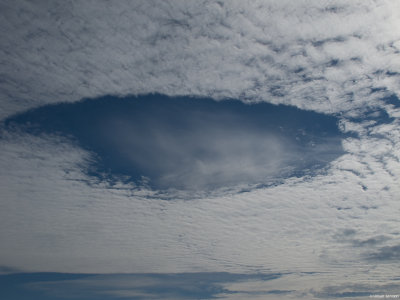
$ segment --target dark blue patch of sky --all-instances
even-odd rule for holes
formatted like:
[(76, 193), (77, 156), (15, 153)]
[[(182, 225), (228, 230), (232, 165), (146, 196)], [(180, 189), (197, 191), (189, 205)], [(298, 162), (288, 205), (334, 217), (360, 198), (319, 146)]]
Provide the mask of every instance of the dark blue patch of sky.
[(89, 175), (105, 180), (123, 180), (140, 185), (146, 183), (149, 187), (158, 190), (176, 189), (185, 190), (207, 190), (244, 184), (259, 184), (292, 176), (301, 176), (324, 167), (334, 159), (343, 154), (341, 140), (345, 135), (338, 129), (336, 116), (303, 110), (289, 106), (261, 103), (249, 105), (237, 100), (216, 101), (208, 98), (180, 97), (170, 97), (158, 94), (121, 98), (112, 96), (108, 96), (71, 103), (62, 103), (40, 107), (8, 118), (3, 125), (9, 130), (17, 128), (33, 135), (53, 134), (62, 136), (91, 152), (94, 158), (89, 167), (84, 171)]
[(18, 300), (49, 300), (62, 299), (89, 300), (93, 299), (102, 300), (127, 299), (128, 294), (130, 299), (216, 299), (221, 294), (230, 294), (239, 292), (230, 290), (223, 285), (240, 282), (259, 281), (267, 281), (279, 278), (283, 275), (279, 273), (265, 274), (242, 274), (222, 272), (207, 272), (203, 273), (174, 273), (156, 274), (152, 273), (136, 274), (74, 274), (52, 273), (21, 273), (0, 275), (0, 298)]

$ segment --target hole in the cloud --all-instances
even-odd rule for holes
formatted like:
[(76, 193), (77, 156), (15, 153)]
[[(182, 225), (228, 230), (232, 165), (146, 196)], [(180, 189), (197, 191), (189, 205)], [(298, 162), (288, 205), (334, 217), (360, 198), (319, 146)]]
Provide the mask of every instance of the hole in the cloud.
[(276, 182), (288, 177), (309, 174), (325, 166), (334, 159), (343, 154), (341, 143), (342, 135), (337, 126), (336, 117), (286, 106), (277, 106), (265, 103), (248, 105), (236, 100), (215, 101), (211, 99), (180, 97), (173, 98), (161, 95), (146, 95), (144, 96), (121, 98), (109, 96), (72, 103), (66, 103), (44, 106), (10, 118), (6, 122), (6, 127), (17, 126), (32, 134), (58, 134), (72, 139), (83, 148), (92, 152), (95, 158), (86, 173), (101, 178), (106, 174), (111, 178), (123, 177), (138, 185), (147, 182), (148, 186), (156, 190), (166, 190), (171, 189), (195, 191), (203, 191)]

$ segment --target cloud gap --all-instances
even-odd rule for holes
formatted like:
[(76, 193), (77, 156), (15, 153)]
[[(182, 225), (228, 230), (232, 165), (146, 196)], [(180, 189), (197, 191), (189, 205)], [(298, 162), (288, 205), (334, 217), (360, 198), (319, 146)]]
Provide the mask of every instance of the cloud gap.
[(336, 117), (287, 106), (262, 103), (249, 105), (237, 100), (216, 101), (208, 98), (178, 97), (167, 97), (158, 93), (124, 98), (108, 96), (71, 103), (65, 103), (43, 106), (8, 118), (4, 123), (7, 130), (18, 129), (34, 135), (50, 134), (66, 137), (71, 141), (93, 154), (93, 159), (84, 173), (102, 180), (115, 181), (124, 179), (126, 183), (161, 191), (173, 190), (182, 191), (210, 191), (241, 186), (262, 185), (272, 182), (276, 183), (287, 177), (309, 175), (325, 167), (332, 161), (344, 153), (341, 143), (344, 134), (338, 129)]
[[(242, 291), (230, 290), (229, 285), (237, 283), (266, 282), (281, 278), (286, 274), (278, 273), (264, 273), (246, 274), (222, 272), (201, 272), (197, 273), (147, 273), (125, 274), (75, 274), (53, 273), (23, 273), (0, 275), (0, 286), (4, 287), (3, 294), (9, 298), (52, 299), (60, 297), (67, 299), (153, 299), (213, 299), (225, 294), (243, 293), (251, 295), (253, 293), (246, 290)], [(283, 291), (274, 290), (259, 292), (261, 294), (273, 294), (287, 293), (291, 291)]]

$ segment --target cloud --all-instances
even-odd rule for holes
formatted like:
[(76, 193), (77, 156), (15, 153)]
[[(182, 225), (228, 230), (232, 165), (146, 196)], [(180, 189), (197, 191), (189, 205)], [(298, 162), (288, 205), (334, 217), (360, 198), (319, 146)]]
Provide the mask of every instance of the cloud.
[[(340, 117), (341, 129), (350, 136), (342, 142), (346, 154), (333, 160), (324, 174), (282, 179), (282, 184), (241, 193), (232, 192), (191, 201), (179, 199), (160, 201), (157, 194), (141, 189), (134, 191), (123, 181), (107, 184), (82, 172), (93, 164), (93, 156), (60, 136), (33, 136), (20, 132), (2, 132), (0, 143), (0, 179), (1, 197), (0, 208), (1, 264), (29, 271), (90, 272), (190, 272), (194, 270), (242, 272), (252, 270), (322, 271), (317, 277), (304, 277), (298, 273), (271, 286), (269, 290), (288, 290), (289, 283), (306, 298), (311, 288), (344, 284), (342, 278), (352, 278), (353, 282), (386, 282), (397, 275), (396, 246), (378, 237), (395, 238), (398, 228), (400, 161), (399, 98), (400, 4), (396, 1), (280, 1), (180, 2), (122, 1), (112, 5), (108, 2), (42, 2), (34, 5), (27, 1), (2, 1), (0, 24), (0, 61), (2, 68), (0, 114), (3, 119), (32, 108), (110, 95), (124, 96), (157, 93), (172, 96), (183, 95), (216, 99), (238, 99), (244, 102), (264, 102), (289, 105)], [(347, 242), (336, 240), (331, 237), (344, 228), (355, 230), (355, 236), (343, 237)], [(331, 294), (346, 295), (344, 290), (332, 289)], [(354, 287), (347, 292), (362, 293), (365, 289)], [(369, 254), (376, 258), (364, 263)]]
[(372, 285), (366, 284), (345, 284), (338, 286), (328, 286), (324, 288), (320, 291), (312, 291), (312, 294), (316, 297), (325, 299), (328, 298), (360, 298), (371, 297), (375, 295), (379, 298), (385, 298), (385, 295), (389, 295), (386, 297), (390, 299), (390, 295), (397, 296), (398, 294), (398, 290), (400, 286), (396, 283), (392, 283), (390, 284), (381, 284), (377, 285), (373, 284)]
[(381, 235), (365, 238), (362, 239), (356, 238), (356, 230), (352, 229), (345, 229), (334, 235), (334, 237), (337, 241), (341, 242), (350, 243), (355, 247), (361, 247), (366, 248), (373, 247), (377, 245), (379, 245), (389, 240), (392, 240), (389, 237)]
[[(2, 5), (1, 37), (4, 42), (1, 51), (3, 70), (7, 75), (1, 86), (4, 97), (2, 104), (3, 116), (45, 103), (71, 101), (108, 94), (124, 95), (156, 92), (172, 95), (197, 95), (218, 98), (238, 98), (249, 101), (262, 101), (291, 104), (304, 108), (333, 112), (350, 111), (375, 103), (384, 93), (399, 95), (398, 87), (400, 66), (397, 61), (399, 34), (398, 30), (399, 4), (394, 1), (363, 2), (357, 1), (350, 3), (343, 2), (299, 1), (294, 4), (287, 1), (221, 2), (193, 2), (185, 3), (170, 1), (160, 4), (147, 1), (121, 1), (115, 6), (107, 2), (53, 3), (32, 4), (22, 1), (17, 3), (5, 1)], [(375, 89), (380, 89), (381, 93), (370, 93)]]
[(367, 256), (369, 260), (380, 261), (397, 261), (400, 257), (400, 245), (397, 245), (393, 246), (386, 246), (381, 248), (376, 252), (371, 253)]

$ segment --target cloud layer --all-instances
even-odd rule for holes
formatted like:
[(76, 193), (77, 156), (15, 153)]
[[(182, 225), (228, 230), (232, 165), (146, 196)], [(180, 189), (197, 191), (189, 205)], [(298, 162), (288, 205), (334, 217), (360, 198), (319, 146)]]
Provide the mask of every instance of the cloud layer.
[[(184, 95), (217, 99), (238, 99), (246, 103), (265, 102), (290, 105), (339, 117), (342, 132), (348, 134), (342, 145), (346, 153), (334, 160), (324, 174), (284, 179), (281, 185), (239, 193), (233, 192), (192, 201), (176, 200), (162, 201), (151, 191), (143, 189), (132, 190), (130, 185), (120, 181), (111, 186), (84, 173), (93, 163), (93, 157), (66, 138), (58, 135), (30, 135), (22, 130), (10, 131), (2, 128), (0, 143), (0, 234), (1, 238), (0, 261), (3, 270), (111, 273), (222, 271), (242, 273), (272, 270), (289, 275), (270, 282), (270, 290), (294, 290), (289, 296), (306, 298), (360, 296), (377, 291), (394, 291), (398, 281), (400, 177), (400, 3), (395, 0), (339, 1), (162, 1), (119, 1), (117, 5), (106, 1), (56, 2), (1, 1), (0, 25), (0, 62), (2, 66), (0, 113), (2, 119), (47, 104), (56, 104), (109, 95), (127, 96), (160, 93), (171, 96)], [(247, 288), (254, 291), (262, 288), (254, 284)], [(232, 299), (241, 295), (227, 294)]]
[(124, 95), (156, 92), (172, 95), (184, 94), (292, 104), (302, 107), (334, 112), (347, 111), (367, 105), (374, 105), (371, 101), (381, 98), (382, 94), (399, 94), (399, 64), (397, 59), (400, 48), (399, 19), (399, 4), (395, 1), (297, 1), (295, 5), (289, 1), (272, 1), (190, 2), (168, 1), (161, 4), (148, 1), (120, 1), (117, 6), (107, 2), (42, 2), (34, 5), (29, 2), (2, 1), (1, 37), (4, 42), (1, 48), (2, 69), (6, 76), (0, 87), (3, 92), (2, 116), (40, 104), (63, 101), (71, 101), (108, 94)]

